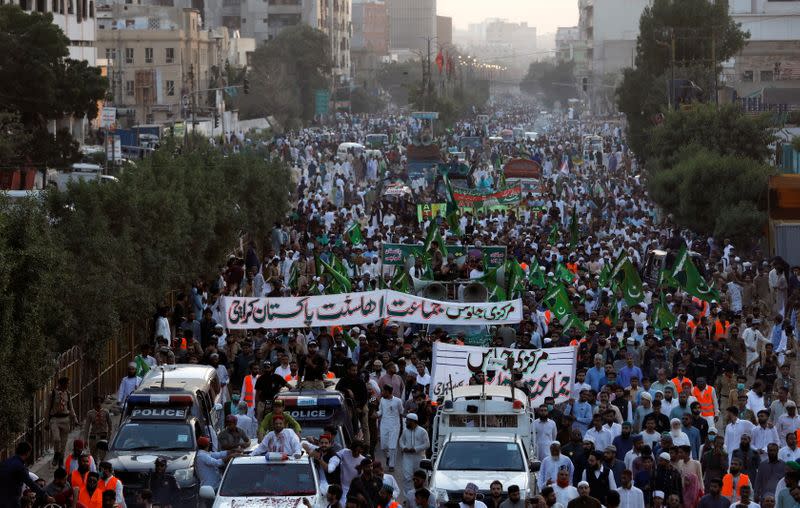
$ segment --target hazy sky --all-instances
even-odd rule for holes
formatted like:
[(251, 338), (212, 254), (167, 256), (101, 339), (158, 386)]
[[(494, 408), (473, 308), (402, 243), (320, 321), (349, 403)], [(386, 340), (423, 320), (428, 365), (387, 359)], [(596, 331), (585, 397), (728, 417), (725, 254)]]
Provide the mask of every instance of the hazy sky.
[(555, 32), (557, 26), (573, 26), (578, 24), (578, 0), (437, 0), (437, 10), (439, 15), (453, 17), (454, 28), (466, 29), (469, 23), (478, 23), (487, 18), (504, 18), (514, 22), (527, 21), (529, 25), (537, 27), (537, 34)]

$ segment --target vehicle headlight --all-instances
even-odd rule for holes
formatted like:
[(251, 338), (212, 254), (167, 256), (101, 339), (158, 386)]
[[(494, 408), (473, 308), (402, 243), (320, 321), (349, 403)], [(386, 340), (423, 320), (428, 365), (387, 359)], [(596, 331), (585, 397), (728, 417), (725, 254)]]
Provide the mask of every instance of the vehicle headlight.
[(175, 470), (173, 474), (176, 480), (180, 487), (187, 487), (192, 485), (196, 482), (194, 468), (190, 467), (191, 468), (179, 469)]

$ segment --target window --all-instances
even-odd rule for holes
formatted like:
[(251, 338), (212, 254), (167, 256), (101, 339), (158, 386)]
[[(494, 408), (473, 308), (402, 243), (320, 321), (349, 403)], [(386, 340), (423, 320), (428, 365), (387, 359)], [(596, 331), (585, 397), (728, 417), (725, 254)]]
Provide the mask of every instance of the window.
[(774, 72), (771, 70), (767, 70), (769, 71), (760, 71), (760, 81), (763, 82), (769, 82), (773, 81), (774, 76)]
[(125, 48), (125, 63), (128, 64), (134, 64), (134, 48)]
[(134, 82), (133, 80), (129, 80), (125, 82), (125, 94), (128, 96), (133, 96), (134, 94)]
[(153, 62), (153, 48), (145, 48), (145, 63), (152, 64)]
[(167, 79), (165, 89), (166, 87), (166, 95), (169, 96), (174, 96), (175, 94), (175, 82), (172, 80), (168, 80)]
[(105, 51), (106, 59), (112, 62), (116, 59), (116, 52), (115, 48), (106, 48)]
[(165, 62), (169, 64), (174, 63), (174, 59), (175, 55), (174, 48), (166, 48), (165, 51)]
[(742, 76), (742, 82), (753, 82), (754, 78), (754, 72), (750, 70), (751, 71), (743, 71)]

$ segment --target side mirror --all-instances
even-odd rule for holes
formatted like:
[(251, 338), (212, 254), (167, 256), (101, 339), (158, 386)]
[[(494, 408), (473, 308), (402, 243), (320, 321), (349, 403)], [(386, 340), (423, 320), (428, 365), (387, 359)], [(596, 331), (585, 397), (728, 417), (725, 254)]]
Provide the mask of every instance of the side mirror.
[(216, 498), (216, 494), (214, 488), (208, 485), (200, 486), (199, 492), (199, 496), (204, 499), (210, 500), (214, 500)]
[(539, 472), (541, 468), (541, 462), (536, 460), (531, 460), (529, 465), (530, 467), (530, 471), (534, 473)]
[(420, 469), (427, 471), (432, 471), (432, 461), (429, 459), (424, 459), (420, 461), (419, 465)]

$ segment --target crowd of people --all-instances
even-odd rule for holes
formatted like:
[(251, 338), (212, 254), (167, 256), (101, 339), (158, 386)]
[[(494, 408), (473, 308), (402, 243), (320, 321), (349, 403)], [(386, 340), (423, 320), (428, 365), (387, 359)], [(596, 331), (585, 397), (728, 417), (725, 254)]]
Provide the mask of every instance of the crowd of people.
[[(800, 269), (754, 250), (741, 251), (726, 239), (703, 237), (674, 226), (647, 197), (646, 180), (626, 146), (621, 127), (613, 123), (581, 124), (553, 114), (545, 122), (528, 107), (506, 105), (486, 122), (463, 122), (435, 140), (444, 154), (464, 136), (483, 136), (509, 126), (538, 123), (545, 126), (538, 138), (466, 149), (467, 184), (497, 186), (502, 183), (502, 162), (513, 156), (531, 157), (542, 165), (541, 192), (524, 195), (519, 207), (461, 213), (458, 232), (442, 220), (438, 227), (445, 244), (431, 243), (432, 278), (457, 284), (481, 279), (488, 273), (482, 257), (444, 255), (447, 245), (501, 246), (524, 267), (539, 266), (549, 279), (564, 265), (572, 275), (565, 288), (584, 329), (551, 320), (543, 289), (527, 283), (522, 293), (523, 321), (512, 327), (512, 341), (504, 330), (493, 330), (488, 344), (524, 349), (570, 346), (577, 348), (576, 374), (569, 401), (546, 400), (536, 411), (538, 457), (537, 494), (521, 499), (519, 486), (494, 483), (488, 493), (465, 483), (460, 508), (587, 508), (800, 507), (800, 419), (796, 403), (796, 327), (800, 296)], [(258, 440), (252, 453), (290, 455), (306, 452), (313, 460), (330, 507), (387, 508), (403, 503), (410, 508), (427, 508), (437, 504), (418, 462), (430, 452), (430, 428), (435, 410), (430, 391), (433, 341), (459, 342), (444, 331), (381, 322), (360, 326), (313, 329), (226, 331), (222, 296), (304, 296), (330, 291), (332, 276), (317, 270), (317, 260), (339, 261), (355, 292), (392, 286), (396, 268), (382, 265), (381, 246), (386, 243), (423, 244), (433, 219), (418, 220), (416, 194), (398, 197), (382, 196), (384, 186), (405, 176), (406, 145), (415, 141), (425, 126), (398, 116), (369, 118), (341, 115), (331, 137), (309, 129), (276, 138), (269, 146), (270, 155), (290, 163), (297, 186), (292, 213), (265, 238), (254, 239), (225, 263), (213, 279), (198, 279), (171, 304), (158, 307), (153, 344), (143, 345), (138, 359), (147, 363), (203, 363), (217, 368), (227, 394), (225, 425), (214, 451), (209, 437), (200, 437), (197, 473), (203, 484), (217, 486), (225, 463)], [(703, 301), (661, 281), (644, 281), (642, 301), (629, 307), (601, 277), (623, 252), (639, 270), (655, 248), (674, 256), (684, 247), (695, 253), (699, 272), (719, 294), (719, 300)], [(108, 490), (109, 463), (95, 464), (81, 449), (112, 432), (99, 405), (92, 417), (98, 433), (84, 436), (75, 454), (61, 458), (74, 412), (56, 395), (50, 414), (59, 468), (46, 487), (24, 479), (32, 498), (57, 494), (81, 483), (76, 500), (93, 507), (95, 489)], [(293, 383), (320, 388), (329, 377), (353, 404), (356, 439), (339, 449), (333, 427), (317, 439), (303, 438), (301, 426), (274, 399), (281, 389)], [(393, 144), (380, 155), (336, 152), (340, 141), (359, 141), (372, 132), (389, 134)], [(142, 502), (166, 506), (174, 485), (162, 474), (162, 486), (146, 494)], [(120, 403), (135, 389), (138, 379), (136, 362), (116, 395)], [(660, 300), (676, 318), (674, 326), (656, 326), (655, 308)], [(3, 470), (18, 474), (29, 450), (22, 446)], [(603, 149), (586, 150), (585, 134), (602, 135)], [(363, 236), (356, 244), (346, 234), (356, 223)], [(569, 241), (572, 217), (577, 218), (578, 241)], [(441, 191), (438, 180), (428, 183), (427, 197)], [(412, 280), (422, 278), (420, 265), (408, 267)]]

